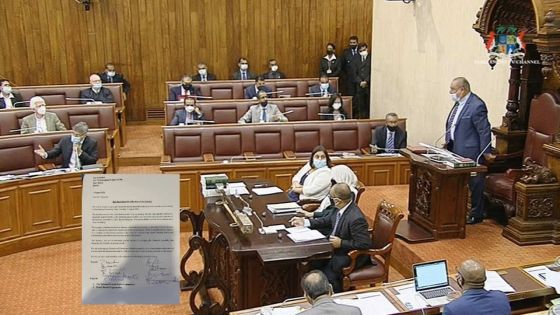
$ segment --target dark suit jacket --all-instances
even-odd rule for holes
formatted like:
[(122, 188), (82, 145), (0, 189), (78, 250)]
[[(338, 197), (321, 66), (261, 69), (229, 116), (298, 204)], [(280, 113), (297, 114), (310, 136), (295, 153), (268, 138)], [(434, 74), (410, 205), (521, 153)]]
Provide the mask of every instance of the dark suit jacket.
[[(333, 269), (341, 272), (343, 267), (347, 266), (351, 262), (347, 253), (355, 249), (367, 249), (372, 247), (372, 240), (368, 230), (368, 225), (364, 215), (353, 201), (347, 208), (343, 214), (340, 220), (334, 235), (342, 239), (340, 248), (334, 250), (332, 260)], [(316, 229), (330, 227), (331, 232), (335, 225), (337, 211), (327, 216), (315, 219), (310, 219), (310, 228)], [(362, 260), (357, 263), (360, 267), (366, 260)], [(359, 257), (366, 259), (368, 257)]]
[[(232, 80), (241, 80), (241, 70), (238, 70), (232, 74)], [(254, 80), (256, 77), (256, 75), (248, 70), (247, 71), (247, 80)]]
[[(169, 95), (169, 101), (179, 101), (182, 96), (185, 97), (180, 93), (182, 93), (182, 89), (181, 91), (182, 85), (174, 87), (173, 86), (170, 90)], [(190, 91), (190, 95), (193, 95), (200, 96), (201, 94), (200, 88), (197, 87), (193, 85), (191, 85)]]
[[(206, 78), (207, 81), (212, 81), (217, 80), (216, 76), (215, 75), (211, 73), (207, 73)], [(199, 74), (195, 74), (197, 75), (192, 76), (192, 80), (195, 81), (201, 81), (201, 75)]]
[[(12, 93), (14, 97), (13, 99), (12, 97), (12, 105), (16, 107), (28, 107), (29, 105), (29, 103), (25, 103), (15, 104), (15, 103), (24, 101), (23, 100), (21, 94), (13, 92)], [(0, 98), (0, 109), (5, 109), (6, 107), (6, 105), (4, 101), (4, 98)]]
[(279, 71), (274, 72), (270, 71), (261, 75), (266, 79), (284, 79), (286, 78), (285, 74)]
[(353, 74), (351, 73), (352, 69), (352, 66), (354, 59), (360, 57), (359, 52), (358, 54), (358, 50), (356, 47), (356, 54), (352, 56), (352, 52), (349, 46), (347, 48), (343, 50), (341, 64), (342, 69), (343, 69), (346, 74), (352, 76)]
[[(314, 85), (309, 88), (309, 92), (311, 97), (321, 97), (321, 89), (319, 84), (315, 85)], [(331, 85), (329, 84), (327, 91), (330, 94), (336, 93), (337, 92), (335, 88)]]
[[(376, 145), (380, 148), (385, 148), (386, 146), (387, 132), (388, 130), (386, 126), (375, 129), (375, 136), (372, 145)], [(396, 129), (394, 139), (395, 149), (406, 148), (407, 144), (407, 136), (406, 132), (399, 128)], [(378, 153), (382, 153), (386, 151), (379, 148)]]
[[(490, 152), (489, 144), (491, 140), (491, 129), (487, 114), (488, 112), (485, 104), (476, 94), (471, 93), (458, 117), (454, 132), (454, 139), (452, 151), (461, 156), (476, 160), (486, 146), (485, 152)], [(449, 115), (446, 124), (446, 130), (450, 129)]]
[(444, 307), (443, 314), (446, 315), (459, 315), (482, 314), (503, 315), (507, 315), (511, 314), (511, 308), (508, 299), (504, 293), (500, 291), (487, 291), (483, 289), (470, 289), (465, 291), (461, 297), (449, 303)]
[[(96, 101), (100, 101), (103, 103), (114, 103), (114, 98), (111, 91), (108, 88), (102, 87), (99, 93), (95, 93), (92, 88), (89, 88), (85, 90), (80, 91), (80, 95), (79, 97), (83, 99), (92, 99)], [(81, 100), (80, 103), (84, 104), (88, 102), (90, 100)]]
[[(173, 118), (171, 122), (170, 121), (170, 125), (178, 125), (181, 123), (185, 123), (187, 115), (187, 113), (185, 109), (178, 109), (180, 110), (176, 110)], [(204, 120), (204, 115), (202, 112), (200, 115), (195, 112), (193, 112), (193, 120)]]
[[(71, 141), (71, 136), (64, 136), (59, 142), (53, 149), (47, 152), (47, 159), (52, 159), (57, 157), (62, 154), (63, 161), (62, 168), (68, 168), (73, 150), (73, 144)], [(87, 165), (95, 164), (97, 162), (98, 156), (97, 144), (96, 140), (86, 136), (82, 144), (82, 152), (79, 158), (82, 166)]]
[[(245, 89), (245, 98), (248, 99), (257, 98), (258, 94), (258, 92), (254, 85), (251, 85)], [(268, 93), (272, 92), (271, 88), (269, 88), (269, 87), (265, 85), (261, 87), (261, 91), (262, 90)], [(269, 98), (271, 95), (272, 94), (268, 94)]]
[(323, 57), (320, 62), (320, 75), (323, 75), (331, 77), (337, 77), (339, 76), (342, 69), (342, 65), (340, 60), (338, 58), (331, 61), (330, 62), (330, 68), (332, 72), (330, 73), (326, 73), (329, 68), (329, 60), (328, 60)]
[(352, 64), (353, 70), (353, 74), (352, 78), (354, 83), (359, 83), (363, 81), (367, 81), (369, 87), (371, 72), (371, 54), (368, 55), (363, 63), (360, 55), (354, 59)]
[(125, 79), (123, 74), (117, 73), (112, 77), (108, 76), (106, 72), (102, 72), (98, 74), (100, 77), (102, 82), (105, 83), (123, 83), (123, 89), (124, 93), (128, 93), (130, 89), (130, 83)]

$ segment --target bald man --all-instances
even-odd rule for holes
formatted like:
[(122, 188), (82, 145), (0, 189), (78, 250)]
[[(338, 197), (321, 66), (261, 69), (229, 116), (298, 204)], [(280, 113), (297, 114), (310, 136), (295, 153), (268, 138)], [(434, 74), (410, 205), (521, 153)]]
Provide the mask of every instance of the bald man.
[(50, 132), (57, 131), (63, 131), (67, 129), (55, 113), (47, 112), (46, 109), (46, 102), (42, 97), (36, 96), (30, 99), (30, 108), (33, 109), (34, 113), (24, 117), (21, 123), (21, 134), (40, 133)]
[(304, 292), (304, 296), (308, 302), (313, 306), (309, 309), (298, 314), (301, 315), (336, 315), (340, 314), (351, 315), (358, 315), (362, 314), (359, 308), (352, 306), (343, 305), (335, 303), (331, 297), (333, 290), (326, 277), (321, 271), (315, 270), (304, 275), (301, 281), (301, 285)]
[(80, 92), (80, 103), (84, 104), (89, 103), (99, 102), (104, 103), (114, 103), (114, 98), (111, 91), (103, 86), (100, 76), (96, 74), (92, 74), (89, 79), (90, 80), (91, 88), (85, 89)]
[[(342, 292), (342, 269), (350, 264), (351, 260), (347, 254), (352, 250), (359, 249), (369, 249), (372, 245), (372, 241), (368, 229), (368, 225), (364, 215), (357, 205), (354, 203), (353, 194), (347, 183), (337, 183), (331, 189), (329, 195), (336, 210), (331, 215), (315, 219), (307, 219), (300, 217), (294, 217), (289, 222), (294, 226), (304, 226), (316, 229), (330, 227), (329, 240), (334, 248), (332, 258), (314, 266), (316, 269), (320, 269), (326, 276), (333, 287), (334, 293)], [(368, 263), (368, 257), (359, 257), (356, 264), (356, 269)]]
[(479, 262), (472, 260), (467, 260), (460, 265), (457, 271), (457, 282), (462, 289), (463, 295), (459, 298), (447, 304), (444, 309), (443, 314), (448, 315), (492, 314), (493, 315), (507, 315), (511, 314), (511, 308), (508, 299), (504, 293), (500, 291), (488, 291), (484, 289), (484, 284), (486, 280), (486, 273), (485, 269)]

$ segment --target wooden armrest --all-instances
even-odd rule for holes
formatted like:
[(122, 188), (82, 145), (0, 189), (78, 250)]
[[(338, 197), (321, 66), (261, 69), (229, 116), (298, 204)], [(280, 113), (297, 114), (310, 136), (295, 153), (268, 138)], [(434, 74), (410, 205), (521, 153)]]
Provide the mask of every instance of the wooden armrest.
[(523, 151), (519, 151), (517, 152), (506, 154), (499, 154), (495, 155), (495, 157), (494, 161), (504, 161), (522, 157), (523, 155)]
[(353, 250), (348, 253), (348, 257), (349, 256), (351, 260), (351, 264), (347, 267), (343, 268), (343, 274), (346, 276), (353, 272), (355, 269), (357, 257), (361, 255), (366, 255), (371, 257), (380, 256), (381, 256), (389, 252), (392, 248), (392, 244), (390, 243), (380, 249), (373, 249), (357, 250)]
[(283, 151), (283, 154), (286, 159), (296, 159), (296, 156), (294, 152), (292, 151)]
[(108, 159), (110, 158), (99, 158), (96, 163), (99, 164), (101, 164), (105, 167), (103, 168), (107, 168), (108, 165), (110, 160)]
[(243, 153), (243, 155), (246, 161), (247, 160), (256, 160), (256, 158), (253, 152), (247, 152)]
[(163, 155), (161, 158), (161, 163), (171, 163), (171, 157), (168, 155)]
[(203, 153), (203, 158), (204, 162), (214, 162), (215, 160), (213, 154), (209, 153), (205, 153), (204, 155)]
[(38, 169), (41, 171), (45, 171), (53, 169), (57, 168), (55, 167), (57, 166), (53, 163), (48, 163), (44, 164), (38, 165)]
[(309, 203), (301, 206), (303, 210), (309, 212), (313, 212), (317, 210), (319, 208), (320, 204), (316, 203)]
[(519, 180), (524, 174), (523, 170), (519, 169), (508, 169), (506, 172), (506, 177), (515, 181)]
[(297, 204), (301, 206), (308, 204), (321, 204), (321, 200), (315, 199), (303, 199), (298, 201)]

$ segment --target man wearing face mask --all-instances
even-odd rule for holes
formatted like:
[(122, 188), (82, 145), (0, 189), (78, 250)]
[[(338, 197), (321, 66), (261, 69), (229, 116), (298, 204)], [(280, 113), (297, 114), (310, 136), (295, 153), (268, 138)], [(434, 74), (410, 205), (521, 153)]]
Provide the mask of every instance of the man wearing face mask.
[(309, 95), (313, 97), (329, 97), (333, 94), (336, 93), (336, 89), (329, 83), (329, 77), (326, 75), (321, 75), (318, 85), (314, 85), (309, 88)]
[(341, 77), (343, 83), (342, 86), (344, 86), (346, 91), (342, 94), (347, 95), (354, 96), (356, 92), (356, 87), (354, 83), (354, 73), (353, 68), (354, 60), (358, 59), (359, 55), (358, 48), (358, 36), (351, 36), (349, 39), (349, 46), (343, 51), (341, 65), (342, 68)]
[(125, 95), (129, 93), (130, 89), (130, 83), (125, 79), (123, 74), (119, 73), (116, 72), (114, 64), (110, 63), (105, 64), (105, 68), (104, 72), (99, 73), (102, 83), (122, 83), (123, 91)]
[(180, 86), (176, 86), (171, 88), (169, 92), (169, 101), (181, 101), (190, 96), (200, 96), (201, 94), (200, 89), (192, 84), (193, 78), (189, 75), (183, 75)]
[(114, 98), (111, 91), (103, 86), (100, 76), (96, 74), (92, 74), (89, 79), (90, 80), (91, 88), (89, 88), (80, 92), (80, 103), (84, 104), (89, 103), (97, 102), (106, 103), (114, 103)]
[(233, 73), (232, 78), (234, 80), (251, 80), (255, 78), (256, 76), (255, 74), (249, 71), (249, 65), (247, 59), (243, 57), (241, 57), (240, 59), (239, 57), (238, 65), (239, 69), (235, 72)]
[(361, 119), (370, 119), (370, 92), (371, 62), (371, 58), (368, 52), (368, 46), (364, 42), (358, 45), (359, 56), (353, 60), (354, 75), (353, 79), (356, 87), (356, 93), (353, 99), (353, 117)]
[(63, 131), (67, 129), (55, 113), (46, 112), (46, 102), (42, 97), (36, 96), (30, 99), (30, 108), (33, 108), (34, 113), (27, 116), (22, 119), (20, 134), (41, 133), (57, 131)]
[(255, 80), (255, 84), (254, 86), (250, 86), (245, 89), (245, 98), (248, 99), (257, 99), (257, 96), (260, 91), (263, 91), (267, 93), (267, 95), (271, 95), (270, 93), (272, 92), (271, 88), (265, 85), (265, 80), (263, 76), (257, 76)]
[(175, 114), (170, 124), (171, 125), (189, 125), (199, 123), (198, 121), (204, 120), (204, 115), (196, 104), (196, 100), (193, 98), (186, 98), (184, 101), (184, 108), (175, 111)]
[(461, 315), (480, 314), (507, 315), (511, 314), (511, 307), (508, 299), (504, 292), (492, 290), (488, 291), (483, 288), (486, 280), (486, 273), (485, 269), (479, 262), (472, 260), (466, 260), (457, 268), (457, 282), (462, 289), (462, 296), (445, 305), (443, 312), (444, 315)]
[[(466, 78), (459, 77), (452, 80), (449, 93), (454, 104), (450, 112), (446, 121), (446, 131), (445, 135), (446, 149), (463, 157), (467, 157), (478, 163), (482, 163), (485, 159), (491, 159), (491, 127), (487, 117), (488, 111), (484, 101), (475, 94), (471, 92), (470, 85)], [(485, 174), (480, 172), (477, 176), (471, 176), (469, 180), (469, 188), (471, 191), (471, 209), (467, 219), (467, 224), (474, 224), (482, 222), (485, 215), (483, 197)]]
[(262, 75), (265, 79), (284, 79), (286, 78), (285, 74), (279, 71), (278, 68), (279, 68), (278, 63), (276, 59), (270, 59), (269, 62), (269, 72), (266, 73)]
[(197, 66), (197, 74), (192, 77), (193, 81), (200, 81), (204, 82), (207, 81), (212, 81), (216, 80), (216, 76), (213, 74), (208, 72), (207, 66), (203, 63), (199, 63)]
[(379, 153), (398, 153), (399, 149), (406, 148), (407, 144), (407, 135), (405, 131), (398, 127), (398, 115), (395, 113), (388, 113), (386, 116), (386, 125), (380, 128), (376, 128), (374, 137), (372, 139), (372, 153), (376, 154)]
[(23, 102), (22, 96), (18, 93), (14, 92), (10, 83), (9, 80), (0, 80), (0, 109), (7, 109), (19, 107), (26, 107), (27, 103)]
[(277, 105), (268, 103), (268, 99), (266, 91), (259, 91), (258, 96), (258, 100), (259, 104), (251, 106), (247, 112), (240, 118), (239, 123), (244, 123), (285, 122), (289, 120), (280, 111)]
[(328, 43), (326, 46), (326, 55), (321, 59), (320, 64), (320, 75), (330, 77), (338, 77), (342, 69), (341, 62), (337, 58), (335, 54), (335, 45), (332, 43)]
[[(353, 202), (353, 195), (349, 186), (345, 183), (337, 183), (331, 189), (329, 194), (335, 206), (338, 210), (328, 216), (316, 219), (306, 219), (302, 217), (294, 217), (290, 219), (291, 226), (305, 226), (314, 229), (324, 227), (331, 227), (331, 231), (329, 239), (334, 249), (331, 259), (315, 266), (325, 274), (333, 287), (335, 293), (342, 292), (342, 269), (350, 264), (351, 260), (347, 254), (352, 250), (357, 249), (369, 249), (372, 245), (371, 237), (368, 231), (368, 225), (364, 215), (357, 205)], [(368, 257), (359, 257), (357, 261), (357, 268), (358, 268), (368, 263)]]
[(97, 143), (95, 140), (87, 136), (88, 126), (85, 122), (79, 122), (72, 128), (73, 134), (62, 138), (56, 146), (51, 151), (46, 151), (40, 144), (38, 149), (33, 151), (38, 155), (44, 159), (54, 159), (61, 155), (63, 160), (62, 168), (69, 168), (79, 170), (85, 165), (89, 165), (97, 163), (98, 156)]
[(301, 281), (301, 285), (304, 293), (304, 296), (308, 303), (312, 305), (311, 308), (300, 313), (300, 315), (337, 315), (341, 314), (348, 315), (358, 315), (362, 314), (359, 308), (352, 306), (344, 305), (335, 303), (331, 297), (333, 293), (333, 289), (325, 275), (325, 274), (318, 270), (314, 270), (304, 275)]

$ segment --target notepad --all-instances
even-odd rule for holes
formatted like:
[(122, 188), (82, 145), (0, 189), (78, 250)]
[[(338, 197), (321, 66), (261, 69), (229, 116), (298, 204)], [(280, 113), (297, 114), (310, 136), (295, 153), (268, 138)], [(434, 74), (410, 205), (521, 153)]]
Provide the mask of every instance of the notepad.
[(289, 233), (297, 233), (310, 231), (310, 230), (308, 227), (298, 226), (295, 227), (288, 228), (285, 230)]
[(484, 289), (487, 290), (494, 290), (501, 291), (506, 293), (515, 292), (515, 290), (495, 271), (486, 271), (486, 276), (487, 278), (485, 282)]
[(267, 187), (263, 188), (253, 188), (252, 191), (259, 196), (263, 195), (267, 195), (281, 193), (283, 192), (280, 188), (276, 187)]
[(286, 229), (285, 225), (273, 225), (271, 226), (267, 226), (263, 227), (263, 230), (264, 234), (273, 234), (277, 233), (278, 230), (281, 230)]
[(288, 202), (288, 203), (268, 204), (267, 207), (268, 210), (275, 214), (280, 213), (284, 213), (295, 212), (299, 210), (301, 210), (301, 208), (297, 203), (293, 202)]
[(295, 243), (299, 243), (317, 240), (321, 239), (325, 239), (326, 237), (318, 231), (316, 230), (309, 230), (309, 231), (297, 233), (291, 233), (287, 235), (290, 239), (292, 239)]

